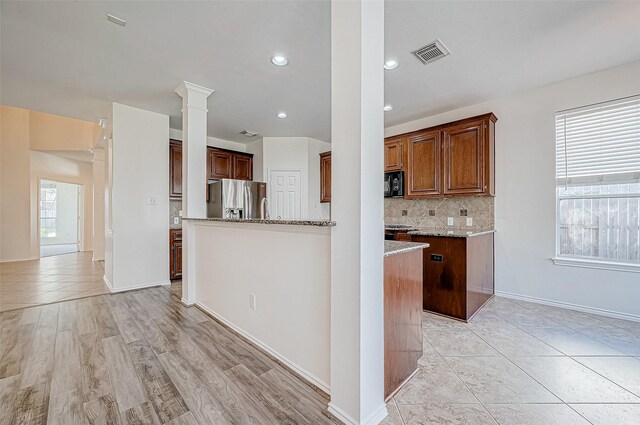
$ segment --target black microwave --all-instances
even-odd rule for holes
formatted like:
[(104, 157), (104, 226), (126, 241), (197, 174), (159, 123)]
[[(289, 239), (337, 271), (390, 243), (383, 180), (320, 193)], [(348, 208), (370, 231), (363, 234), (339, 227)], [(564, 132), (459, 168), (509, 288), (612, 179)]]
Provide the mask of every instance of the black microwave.
[(384, 175), (384, 197), (404, 197), (404, 171), (397, 171), (395, 172), (386, 172)]

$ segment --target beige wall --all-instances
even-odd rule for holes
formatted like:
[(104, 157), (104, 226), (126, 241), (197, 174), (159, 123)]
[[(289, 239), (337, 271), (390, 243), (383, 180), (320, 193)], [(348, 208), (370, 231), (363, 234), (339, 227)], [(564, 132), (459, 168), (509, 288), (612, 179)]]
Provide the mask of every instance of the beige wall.
[(30, 180), (29, 121), (29, 111), (0, 105), (0, 261), (22, 260), (32, 258), (30, 231), (31, 227), (29, 210), (30, 206)]
[(53, 115), (29, 110), (30, 149), (35, 150), (88, 150), (92, 148), (100, 135), (101, 129), (96, 123)]
[(37, 258), (39, 254), (38, 206), (39, 202), (38, 193), (40, 178), (60, 182), (77, 184), (82, 186), (83, 220), (80, 238), (80, 251), (92, 251), (93, 229), (93, 175), (92, 164), (63, 158), (43, 152), (31, 151), (30, 156), (30, 165), (31, 217), (32, 257)]
[(0, 106), (0, 262), (33, 259), (39, 257), (38, 212), (38, 178), (45, 178), (84, 185), (84, 221), (82, 245), (83, 250), (92, 250), (92, 201), (93, 197), (92, 168), (91, 164), (62, 158), (42, 152), (35, 149), (67, 150), (89, 150), (98, 139), (100, 127), (93, 123), (56, 116), (3, 105)]

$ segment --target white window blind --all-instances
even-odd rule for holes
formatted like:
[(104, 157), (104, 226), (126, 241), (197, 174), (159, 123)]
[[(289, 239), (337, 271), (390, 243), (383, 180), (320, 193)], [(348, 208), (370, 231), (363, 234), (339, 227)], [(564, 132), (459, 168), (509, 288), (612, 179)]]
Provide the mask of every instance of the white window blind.
[(556, 177), (559, 185), (565, 185), (607, 182), (630, 182), (640, 180), (640, 95), (564, 111), (556, 113)]

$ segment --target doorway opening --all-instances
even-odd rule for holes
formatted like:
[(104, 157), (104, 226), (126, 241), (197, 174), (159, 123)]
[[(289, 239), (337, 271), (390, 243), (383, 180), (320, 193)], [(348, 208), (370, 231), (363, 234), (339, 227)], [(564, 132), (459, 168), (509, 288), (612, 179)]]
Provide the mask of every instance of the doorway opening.
[(41, 179), (39, 191), (39, 215), (40, 257), (45, 257), (78, 252), (80, 247), (82, 212), (82, 185)]

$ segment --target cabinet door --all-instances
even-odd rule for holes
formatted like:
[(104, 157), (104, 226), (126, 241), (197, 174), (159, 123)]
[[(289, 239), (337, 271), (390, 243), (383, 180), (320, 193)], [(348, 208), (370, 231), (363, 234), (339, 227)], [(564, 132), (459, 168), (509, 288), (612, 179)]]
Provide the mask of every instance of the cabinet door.
[(233, 178), (243, 180), (253, 180), (253, 173), (252, 156), (239, 154), (233, 154)]
[(466, 255), (466, 238), (444, 237), (412, 236), (414, 242), (428, 243), (429, 247), (423, 250), (423, 309), (441, 314), (466, 320), (466, 266), (467, 262)]
[(220, 151), (216, 149), (209, 149), (208, 153), (209, 165), (209, 174), (208, 178), (232, 178), (233, 174), (232, 172), (233, 162), (232, 160), (233, 154), (224, 151)]
[(169, 193), (170, 199), (181, 199), (182, 195), (182, 149), (181, 144), (171, 141), (169, 148), (169, 168), (170, 172)]
[(321, 183), (320, 192), (320, 202), (331, 202), (331, 152), (320, 153), (320, 185)]
[(385, 141), (384, 146), (384, 168), (385, 172), (396, 171), (402, 171), (403, 167), (403, 153), (404, 139), (393, 139)]
[(181, 243), (177, 243), (174, 245), (175, 249), (175, 272), (176, 278), (181, 278), (182, 272), (182, 245)]
[(441, 194), (441, 136), (439, 131), (428, 131), (408, 137), (407, 144), (408, 163), (406, 169), (406, 197), (415, 198), (427, 197)]
[(444, 164), (443, 168), (444, 188), (444, 194), (483, 194), (487, 189), (485, 182), (485, 157), (484, 134), (485, 128), (484, 121), (477, 121), (465, 125), (448, 128), (443, 130), (443, 152)]

